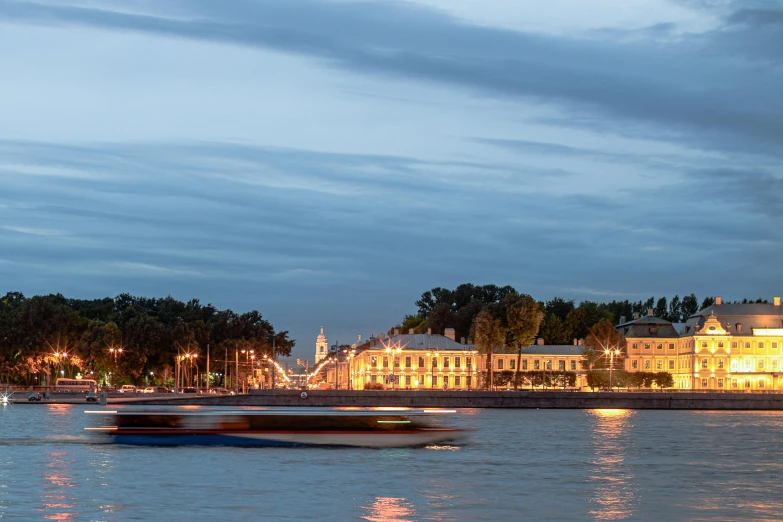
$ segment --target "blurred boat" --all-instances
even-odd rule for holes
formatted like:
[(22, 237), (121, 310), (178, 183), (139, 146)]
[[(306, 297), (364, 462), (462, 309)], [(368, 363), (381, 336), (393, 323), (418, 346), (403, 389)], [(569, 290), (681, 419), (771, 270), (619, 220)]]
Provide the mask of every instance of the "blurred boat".
[(272, 409), (240, 409), (197, 407), (196, 406), (146, 409), (127, 408), (119, 410), (87, 411), (88, 414), (108, 416), (114, 422), (110, 425), (84, 428), (105, 433), (114, 443), (141, 445), (220, 445), (243, 446), (292, 446), (303, 445), (371, 447), (402, 447), (421, 446), (458, 441), (465, 430), (441, 425), (444, 416), (457, 413), (453, 410), (436, 410), (399, 408), (341, 409), (316, 408)]

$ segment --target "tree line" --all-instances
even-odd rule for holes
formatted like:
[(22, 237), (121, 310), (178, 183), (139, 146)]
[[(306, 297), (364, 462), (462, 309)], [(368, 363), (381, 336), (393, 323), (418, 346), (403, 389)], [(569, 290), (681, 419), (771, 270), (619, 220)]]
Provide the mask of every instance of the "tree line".
[(0, 382), (34, 385), (53, 382), (52, 375), (93, 377), (100, 382), (106, 382), (108, 373), (112, 371), (114, 383), (139, 383), (142, 376), (155, 382), (164, 382), (166, 376), (173, 378), (176, 356), (185, 353), (201, 355), (194, 364), (204, 372), (207, 346), (211, 348), (213, 369), (222, 367), (226, 351), (253, 350), (259, 357), (264, 354), (279, 356), (290, 356), (295, 341), (289, 339), (287, 330), (278, 332), (257, 310), (239, 314), (229, 309), (219, 310), (210, 304), (202, 305), (197, 298), (184, 302), (171, 297), (159, 298), (136, 297), (128, 294), (91, 300), (69, 299), (60, 294), (26, 297), (20, 292), (8, 292), (0, 301)]

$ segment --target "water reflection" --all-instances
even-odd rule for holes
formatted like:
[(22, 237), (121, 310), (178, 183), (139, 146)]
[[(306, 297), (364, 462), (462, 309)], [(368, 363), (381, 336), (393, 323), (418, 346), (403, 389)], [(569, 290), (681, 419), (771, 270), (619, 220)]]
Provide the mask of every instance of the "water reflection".
[(593, 493), (590, 499), (591, 508), (589, 513), (595, 520), (618, 520), (627, 519), (633, 516), (637, 489), (630, 465), (625, 462), (630, 444), (631, 417), (636, 413), (632, 410), (618, 409), (597, 409), (588, 411), (593, 418), (590, 439), (590, 448), (592, 455), (590, 480), (593, 487)]
[(48, 461), (45, 466), (44, 475), (44, 491), (41, 498), (43, 515), (44, 519), (65, 521), (72, 520), (78, 513), (74, 511), (76, 507), (74, 498), (68, 493), (68, 489), (75, 486), (71, 478), (70, 468), (73, 462), (64, 451), (53, 451), (47, 453)]
[(374, 522), (395, 522), (412, 521), (417, 519), (414, 505), (405, 498), (383, 497), (376, 497), (374, 502), (370, 505), (363, 508), (366, 512), (362, 519)]

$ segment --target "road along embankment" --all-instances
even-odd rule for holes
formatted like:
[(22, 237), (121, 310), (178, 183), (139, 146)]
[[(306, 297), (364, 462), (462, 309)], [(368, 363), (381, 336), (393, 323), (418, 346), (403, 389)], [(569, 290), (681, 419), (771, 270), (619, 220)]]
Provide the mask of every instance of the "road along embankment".
[(637, 409), (709, 410), (783, 410), (783, 394), (757, 394), (662, 392), (556, 392), (505, 391), (499, 392), (475, 391), (393, 391), (311, 390), (304, 393), (296, 390), (256, 390), (247, 395), (222, 396), (196, 395), (135, 400), (134, 404), (250, 406), (319, 407), (394, 407), (437, 408), (542, 408), (565, 409), (594, 409), (598, 408)]

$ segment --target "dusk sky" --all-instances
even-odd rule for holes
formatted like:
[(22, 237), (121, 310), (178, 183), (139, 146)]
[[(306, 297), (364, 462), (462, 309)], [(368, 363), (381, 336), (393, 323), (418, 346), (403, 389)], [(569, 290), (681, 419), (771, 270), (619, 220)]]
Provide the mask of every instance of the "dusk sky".
[(396, 325), (426, 289), (463, 283), (510, 285), (543, 301), (556, 296), (597, 301), (690, 293), (735, 299), (780, 296), (783, 231), (783, 4), (752, 0), (423, 0), (405, 2), (372, 0), (66, 0), (30, 2), (0, 0), (0, 278), (2, 290), (90, 299), (121, 294), (192, 299), (241, 312), (254, 309), (297, 340), (294, 356), (311, 356), (320, 324), (331, 341), (350, 342)]

